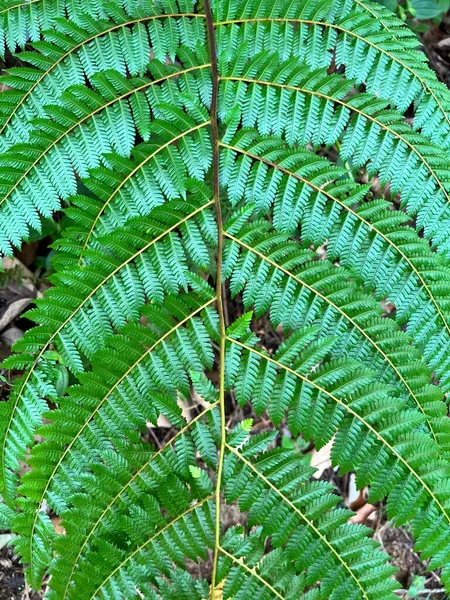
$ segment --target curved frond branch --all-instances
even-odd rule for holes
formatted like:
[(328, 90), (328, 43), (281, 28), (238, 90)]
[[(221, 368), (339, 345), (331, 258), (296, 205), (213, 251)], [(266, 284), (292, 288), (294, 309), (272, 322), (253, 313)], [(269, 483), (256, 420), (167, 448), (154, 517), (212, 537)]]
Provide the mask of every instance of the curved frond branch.
[(443, 183), (441, 178), (424, 154), (419, 150), (418, 146), (413, 143), (400, 133), (384, 122), (367, 112), (358, 108), (345, 99), (341, 99), (324, 93), (318, 90), (264, 80), (245, 77), (233, 76), (221, 76), (219, 80), (226, 81), (233, 81), (259, 85), (288, 90), (320, 98), (334, 103), (341, 106), (375, 124), (380, 128), (399, 140), (408, 147), (411, 152), (417, 156), (419, 160), (423, 163), (438, 187), (442, 192), (446, 199), (450, 203), (450, 193)]
[(269, 23), (273, 22), (288, 23), (294, 23), (328, 28), (360, 41), (366, 44), (377, 52), (385, 55), (391, 60), (396, 63), (418, 80), (423, 89), (434, 99), (448, 127), (450, 127), (450, 118), (436, 93), (428, 83), (422, 79), (410, 65), (388, 50), (381, 45), (378, 45), (353, 30), (345, 28), (340, 25), (323, 21), (311, 19), (287, 18), (259, 17), (247, 18), (224, 20), (216, 23), (216, 27), (238, 24), (265, 22)]
[[(389, 26), (384, 19), (379, 17), (379, 12), (376, 11), (376, 7), (371, 7), (368, 2), (363, 2), (360, 0), (354, 0), (355, 4), (356, 4), (363, 8), (363, 10), (368, 12), (375, 18), (380, 22), (384, 29), (388, 32), (394, 37), (396, 37), (396, 33)], [(402, 25), (403, 23), (401, 22), (398, 24)]]
[(101, 15), (103, 6), (97, 0), (88, 0), (84, 3), (81, 11), (78, 5), (67, 0), (27, 0), (18, 2), (7, 0), (1, 0), (0, 5), (0, 53), (3, 58), (7, 48), (12, 54), (18, 49), (23, 50), (28, 42), (40, 40), (44, 30), (50, 29), (58, 18), (65, 18), (76, 19), (80, 12), (87, 13), (97, 18)]
[(337, 404), (343, 407), (345, 411), (352, 415), (355, 419), (362, 423), (366, 429), (372, 433), (389, 451), (419, 482), (421, 486), (427, 493), (446, 521), (450, 524), (450, 516), (444, 506), (435, 493), (412, 465), (396, 450), (392, 444), (375, 429), (372, 425), (350, 406), (311, 379), (303, 375), (286, 365), (243, 343), (238, 340), (232, 338), (227, 335), (227, 341), (241, 347), (251, 353), (257, 355), (278, 368), (290, 373), (295, 377), (306, 382)]
[[(337, 550), (333, 546), (327, 538), (309, 518), (280, 490), (266, 477), (248, 460), (237, 450), (228, 444), (226, 444), (227, 450), (235, 455), (263, 481), (265, 485), (271, 489), (299, 516), (332, 553), (335, 557), (337, 561), (341, 563), (344, 569), (348, 572), (350, 576), (355, 582), (360, 591), (363, 598), (370, 600), (364, 588), (359, 579)], [(248, 350), (251, 348), (228, 337), (229, 342), (237, 343)]]
[(62, 600), (66, 599), (73, 575), (78, 565), (78, 561), (82, 555), (84, 550), (87, 546), (107, 514), (121, 497), (133, 484), (150, 464), (170, 446), (171, 446), (187, 432), (196, 422), (200, 420), (219, 404), (218, 400), (206, 408), (190, 421), (181, 429), (156, 452), (140, 467), (120, 489), (107, 505), (89, 530), (73, 561), (69, 575), (67, 578), (66, 585), (62, 596)]
[(62, 133), (46, 147), (44, 152), (39, 155), (28, 167), (8, 191), (0, 200), (0, 207), (8, 200), (11, 195), (27, 177), (32, 170), (42, 159), (49, 151), (76, 129), (76, 128), (107, 108), (141, 91), (145, 90), (168, 80), (179, 77), (185, 74), (210, 67), (210, 64), (204, 64), (200, 65), (195, 65), (188, 68), (171, 73), (165, 76), (141, 85), (120, 95), (91, 111), (78, 121), (72, 125)]
[[(216, 302), (215, 298), (207, 301), (194, 311), (172, 327), (165, 333), (140, 356), (115, 382), (92, 412), (89, 419), (84, 424), (66, 447), (54, 465), (51, 473), (42, 491), (41, 498), (37, 503), (39, 507), (44, 500), (48, 490), (53, 481), (55, 475), (74, 445), (88, 426), (91, 421), (98, 413), (111, 394), (145, 358), (151, 354), (154, 350), (180, 328), (190, 321), (193, 317), (200, 313), (206, 308)], [(34, 535), (38, 520), (38, 511), (36, 511), (35, 516), (31, 530), (30, 543), (30, 568), (33, 567), (32, 561), (34, 554), (32, 547), (35, 540)]]
[[(23, 2), (19, 2), (15, 4), (1, 8), (0, 9), (0, 14), (3, 14), (15, 9), (25, 7), (29, 5), (34, 4), (41, 2), (43, 1), (41, 0), (26, 0)], [(7, 3), (2, 3), (5, 4)]]
[(383, 350), (376, 340), (372, 337), (342, 308), (329, 297), (310, 285), (299, 276), (279, 264), (268, 256), (236, 237), (225, 231), (223, 235), (253, 253), (276, 269), (284, 273), (289, 278), (296, 282), (310, 291), (343, 316), (376, 350), (390, 366), (409, 394), (414, 401), (416, 406), (425, 417), (429, 429), (436, 443), (437, 443), (437, 437), (433, 424), (430, 420), (416, 394), (406, 379), (392, 360)]
[(90, 595), (88, 600), (94, 600), (106, 583), (140, 552), (168, 530), (175, 524), (180, 521), (200, 507), (214, 499), (214, 495), (211, 495), (195, 504), (171, 521), (160, 530), (152, 536), (143, 544), (142, 544), (135, 549), (108, 575), (97, 588), (94, 593)]
[(110, 273), (86, 296), (83, 302), (78, 305), (74, 313), (70, 315), (62, 322), (40, 350), (31, 366), (24, 377), (20, 387), (17, 392), (10, 410), (10, 414), (6, 424), (0, 450), (0, 466), (4, 483), (7, 477), (6, 472), (6, 452), (8, 440), (8, 434), (25, 391), (29, 381), (40, 360), (50, 345), (75, 314), (79, 312), (100, 288), (127, 264), (131, 263), (137, 257), (153, 246), (171, 232), (175, 230), (195, 216), (213, 204), (211, 200), (184, 217), (151, 241)]
[(82, 245), (79, 260), (81, 263), (85, 251), (88, 247), (95, 230), (96, 226), (105, 210), (111, 203), (123, 187), (147, 164), (166, 148), (184, 138), (192, 133), (201, 129), (211, 124), (210, 119), (185, 131), (175, 136), (160, 146), (153, 152), (151, 153), (128, 174), (125, 177), (101, 206), (88, 231)]
[[(220, 546), (219, 551), (229, 558), (234, 562), (259, 581), (274, 595), (281, 600), (284, 600), (283, 596), (267, 581), (257, 572), (255, 568), (250, 568), (243, 560), (238, 558), (234, 556), (224, 548)], [(238, 458), (242, 458), (240, 454)]]
[[(72, 47), (64, 53), (46, 69), (25, 93), (10, 112), (6, 120), (0, 128), (0, 136), (4, 133), (10, 123), (17, 113), (25, 104), (34, 91), (46, 78), (53, 71), (69, 57), (77, 52), (83, 47), (97, 39), (119, 30), (124, 29), (139, 23), (145, 23), (160, 19), (181, 17), (186, 18), (204, 18), (205, 15), (198, 13), (169, 13), (165, 14), (152, 15), (130, 19), (122, 23), (111, 23), (110, 27), (97, 31), (93, 34)], [(35, 3), (43, 0), (31, 0)], [(25, 2), (26, 6), (32, 2)]]
[(315, 184), (283, 167), (258, 155), (241, 148), (221, 142), (221, 146), (240, 154), (245, 155), (252, 159), (263, 163), (305, 184), (337, 204), (343, 209), (349, 213), (371, 230), (378, 236), (388, 245), (394, 249), (408, 265), (413, 273), (415, 274), (436, 310), (441, 320), (444, 327), (450, 336), (450, 324), (448, 323), (442, 310), (431, 291), (430, 287), (407, 255), (387, 236), (366, 219), (365, 219), (350, 207), (340, 200)]

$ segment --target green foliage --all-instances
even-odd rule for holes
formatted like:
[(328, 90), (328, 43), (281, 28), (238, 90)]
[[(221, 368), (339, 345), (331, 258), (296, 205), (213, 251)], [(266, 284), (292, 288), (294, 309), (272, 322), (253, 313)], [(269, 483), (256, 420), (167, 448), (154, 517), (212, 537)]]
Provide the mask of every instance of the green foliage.
[[(438, 18), (438, 22), (440, 21), (439, 17), (450, 9), (450, 4), (449, 0), (408, 0), (404, 3), (400, 2), (397, 0), (378, 0), (381, 4), (393, 12), (398, 12), (399, 16), (405, 21), (409, 20), (411, 17), (420, 20), (425, 20)], [(414, 31), (419, 31), (419, 28), (413, 23), (408, 23)]]
[[(450, 94), (428, 68), (415, 36), (393, 15), (379, 5), (359, 0), (214, 0), (162, 0), (146, 5), (137, 0), (33, 1), (0, 3), (2, 53), (16, 53), (20, 63), (1, 77), (6, 89), (0, 96), (0, 253), (7, 255), (38, 234), (58, 210), (66, 214), (61, 236), (54, 244), (52, 286), (27, 314), (35, 323), (2, 366), (15, 376), (9, 400), (0, 405), (1, 524), (11, 528), (31, 586), (39, 589), (45, 576), (49, 600), (133, 599), (394, 600), (396, 584), (388, 558), (362, 525), (352, 524), (331, 485), (315, 480), (303, 454), (281, 442), (277, 426), (320, 447), (332, 441), (332, 461), (342, 472), (355, 471), (358, 488), (369, 486), (371, 501), (386, 499), (387, 515), (397, 524), (410, 524), (416, 551), (442, 572), (442, 583), (450, 591), (450, 423), (445, 395), (450, 389)], [(56, 534), (50, 513), (61, 518), (65, 534)], [(22, 460), (32, 468), (22, 474)]]

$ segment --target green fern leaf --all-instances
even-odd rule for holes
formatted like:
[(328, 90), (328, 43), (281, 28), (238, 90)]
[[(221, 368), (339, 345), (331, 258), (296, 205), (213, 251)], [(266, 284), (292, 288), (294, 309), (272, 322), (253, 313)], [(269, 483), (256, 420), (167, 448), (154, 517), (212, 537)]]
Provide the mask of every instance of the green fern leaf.
[[(147, 7), (136, 1), (91, 0), (86, 4), (33, 0), (24, 4), (5, 2), (0, 7), (0, 51), (16, 52), (20, 62), (1, 78), (8, 89), (0, 99), (0, 255), (10, 255), (60, 209), (65, 212), (60, 239), (54, 242), (52, 286), (26, 315), (36, 323), (15, 346), (2, 368), (22, 372), (13, 383), (10, 398), (0, 406), (0, 458), (2, 523), (10, 522), (30, 586), (37, 589), (47, 575), (49, 600), (143, 598), (152, 600), (213, 599), (395, 600), (396, 585), (388, 558), (363, 526), (353, 524), (330, 484), (316, 480), (305, 455), (281, 447), (278, 428), (322, 446), (332, 441), (332, 464), (343, 472), (355, 471), (358, 488), (370, 487), (370, 501), (386, 500), (387, 515), (397, 525), (410, 524), (416, 549), (441, 575), (444, 587), (450, 590), (450, 573), (446, 564), (450, 549), (450, 428), (445, 394), (450, 390), (450, 275), (448, 257), (450, 174), (448, 167), (450, 96), (426, 65), (413, 34), (385, 9), (362, 0), (229, 0), (221, 1), (159, 0)], [(371, 184), (376, 176), (400, 201), (385, 200)], [(49, 511), (61, 518), (65, 534), (56, 534)], [(19, 464), (25, 460), (31, 469), (21, 474)], [(388, 315), (381, 302), (395, 306)]]

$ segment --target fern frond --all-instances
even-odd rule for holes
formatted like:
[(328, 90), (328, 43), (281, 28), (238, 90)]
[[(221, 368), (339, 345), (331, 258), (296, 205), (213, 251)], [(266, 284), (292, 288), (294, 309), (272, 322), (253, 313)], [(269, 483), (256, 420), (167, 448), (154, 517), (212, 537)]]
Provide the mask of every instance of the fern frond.
[[(372, 502), (388, 495), (387, 507), (389, 516), (400, 523), (412, 520), (414, 533), (426, 548), (425, 532), (433, 521), (439, 541), (439, 555), (434, 554), (434, 566), (444, 567), (445, 555), (450, 549), (450, 481), (446, 473), (446, 462), (438, 458), (438, 445), (416, 430), (420, 422), (417, 414), (401, 407), (398, 399), (389, 396), (389, 389), (377, 383), (374, 373), (347, 359), (333, 359), (312, 370), (323, 356), (314, 347), (303, 355), (301, 350), (284, 358), (282, 348), (272, 357), (255, 346), (258, 339), (249, 332), (240, 340), (236, 331), (226, 336), (229, 344), (228, 357), (229, 385), (233, 385), (246, 372), (247, 386), (241, 401), (255, 400), (260, 410), (268, 405), (272, 419), (279, 420), (284, 412), (288, 411), (288, 422), (292, 431), (300, 430), (308, 439), (313, 437), (316, 444), (323, 445), (336, 436), (332, 452), (333, 461), (344, 470), (357, 470), (358, 488), (370, 481)], [(447, 583), (447, 573), (443, 573), (443, 580)], [(239, 399), (240, 391), (237, 386), (236, 393)]]
[(318, 148), (322, 144), (329, 146), (339, 141), (339, 156), (344, 161), (350, 161), (353, 168), (367, 167), (369, 177), (379, 173), (382, 184), (389, 182), (391, 194), (400, 193), (403, 206), (411, 216), (418, 216), (417, 225), (441, 252), (448, 254), (447, 237), (442, 232), (450, 212), (450, 173), (441, 148), (412, 130), (401, 113), (389, 109), (388, 102), (371, 95), (353, 93), (354, 83), (336, 75), (331, 77), (322, 70), (312, 71), (295, 58), (284, 61), (277, 60), (277, 55), (263, 52), (244, 62), (224, 66), (221, 89), (222, 107), (240, 107), (242, 127), (257, 127), (259, 133), (282, 136), (290, 145), (298, 143), (303, 146), (311, 143)]
[[(251, 524), (258, 529), (246, 539), (238, 530), (229, 530), (224, 537), (217, 575), (223, 582), (224, 597), (245, 597), (252, 590), (264, 593), (265, 589), (275, 595), (266, 597), (293, 597), (321, 580), (326, 571), (329, 575), (320, 586), (322, 593), (333, 593), (338, 597), (352, 597), (357, 589), (363, 598), (393, 598), (391, 592), (395, 586), (388, 576), (392, 570), (386, 564), (386, 558), (367, 537), (367, 529), (347, 525), (348, 511), (334, 508), (339, 498), (329, 493), (332, 487), (321, 482), (308, 483), (313, 470), (305, 465), (301, 457), (288, 451), (278, 449), (261, 452), (273, 438), (273, 434), (258, 434), (242, 445), (240, 432), (238, 428), (229, 434), (224, 467), (228, 479), (224, 492), (227, 502), (239, 501), (242, 509), (248, 511)], [(102, 565), (103, 569), (93, 573), (86, 558), (84, 562), (83, 575), (69, 591), (68, 598), (80, 596), (93, 598), (100, 594), (108, 598), (118, 594), (133, 597), (132, 581), (136, 584), (135, 564), (139, 564), (142, 575), (137, 577), (141, 592), (147, 588), (149, 575), (153, 584), (151, 572), (146, 566), (152, 563), (151, 550), (160, 550), (158, 538), (163, 529), (141, 542), (142, 536), (133, 528), (129, 550), (118, 552)], [(193, 556), (194, 537), (209, 535), (208, 544), (211, 548), (214, 541), (212, 519), (208, 527), (206, 514), (196, 519), (202, 530), (190, 531), (179, 526), (176, 536), (166, 537), (164, 546), (174, 554)], [(152, 493), (151, 481), (156, 477), (164, 477), (164, 470), (172, 471), (175, 457), (165, 468), (155, 463), (152, 471), (133, 495), (137, 504), (144, 502), (145, 494)], [(91, 561), (105, 546), (106, 538), (112, 539), (112, 531), (126, 521), (111, 519), (111, 526), (95, 533), (98, 537), (90, 555)], [(273, 534), (276, 523), (281, 520), (288, 524), (282, 535), (273, 537), (274, 550), (264, 557), (264, 540)], [(319, 554), (322, 558), (320, 569), (313, 568), (311, 556)], [(307, 576), (299, 576), (291, 565), (294, 561), (306, 571)], [(113, 508), (126, 516), (129, 509), (125, 502)], [(348, 547), (348, 558), (343, 559), (339, 551), (344, 543)], [(188, 509), (190, 516), (202, 499)], [(365, 551), (363, 562), (357, 549), (362, 547)], [(205, 474), (199, 469), (194, 471), (196, 478)], [(370, 555), (371, 568), (367, 572), (367, 559)], [(308, 548), (310, 554), (303, 553), (300, 547)], [(175, 440), (179, 440), (184, 433), (179, 432)], [(230, 568), (229, 559), (233, 560), (234, 568)], [(82, 517), (78, 514), (72, 525)], [(380, 574), (386, 576), (380, 583)], [(303, 545), (297, 544), (301, 537)], [(166, 449), (159, 456), (165, 456)], [(241, 560), (247, 556), (248, 562)]]
[[(29, 144), (16, 145), (0, 157), (0, 173), (3, 177), (0, 187), (2, 195), (0, 202), (0, 213), (2, 220), (0, 231), (0, 251), (10, 254), (13, 245), (19, 246), (22, 239), (27, 237), (31, 228), (40, 231), (41, 225), (40, 216), (49, 217), (61, 206), (61, 201), (76, 193), (76, 180), (74, 175), (68, 179), (65, 175), (70, 168), (85, 177), (89, 169), (99, 166), (102, 154), (113, 150), (127, 157), (133, 147), (137, 130), (145, 129), (146, 125), (140, 125), (140, 117), (147, 118), (141, 109), (141, 101), (146, 105), (151, 114), (160, 114), (157, 107), (161, 102), (164, 115), (164, 104), (171, 101), (183, 109), (183, 86), (196, 87), (201, 102), (203, 84), (194, 74), (209, 65), (195, 65), (184, 69), (164, 69), (165, 75), (155, 79), (127, 79), (115, 72), (109, 72), (95, 77), (95, 92), (84, 87), (76, 86), (62, 95), (61, 104), (53, 107), (47, 106), (45, 111), (53, 116), (52, 120), (38, 120), (34, 122), (39, 128), (30, 133)], [(151, 88), (164, 82), (168, 84), (160, 87), (153, 109)], [(183, 131), (183, 122), (177, 112), (173, 110), (172, 119)], [(199, 104), (194, 119), (202, 114), (204, 121), (209, 117)]]
[[(417, 50), (417, 38), (409, 32), (383, 8), (370, 2), (358, 3), (330, 0), (317, 0), (299, 7), (287, 0), (274, 3), (267, 0), (263, 2), (250, 2), (230, 0), (216, 4), (219, 34), (231, 38), (235, 45), (240, 33), (232, 29), (243, 29), (243, 35), (256, 40), (259, 47), (264, 47), (261, 41), (266, 36), (266, 47), (272, 47), (276, 39), (285, 39), (284, 55), (297, 55), (302, 62), (312, 68), (328, 68), (333, 58), (338, 66), (343, 65), (349, 78), (366, 85), (368, 91), (388, 100), (403, 112), (414, 102), (417, 110), (413, 126), (422, 131), (440, 145), (449, 148), (448, 134), (450, 130), (450, 107), (447, 91), (426, 64), (426, 57)], [(227, 33), (221, 32), (227, 28), (231, 30)], [(373, 11), (379, 16), (374, 20)], [(390, 27), (386, 29), (386, 22), (390, 22)]]
[[(225, 495), (228, 502), (236, 500), (249, 511), (249, 525), (259, 526), (249, 545), (237, 533), (227, 536), (225, 547), (220, 549), (223, 559), (218, 572), (230, 572), (224, 584), (224, 597), (244, 598), (257, 592), (261, 579), (272, 593), (275, 585), (279, 591), (269, 598), (293, 598), (305, 592), (320, 581), (320, 594), (326, 597), (347, 598), (355, 597), (370, 598), (393, 598), (393, 584), (379, 583), (376, 573), (389, 572), (383, 556), (365, 536), (367, 531), (363, 528), (352, 528), (346, 523), (349, 512), (335, 508), (339, 498), (326, 493), (331, 487), (321, 482), (310, 483), (307, 479), (311, 472), (299, 456), (293, 456), (278, 448), (256, 457), (251, 443), (240, 451), (228, 444), (225, 470), (229, 478), (225, 487)], [(375, 568), (365, 581), (362, 557), (357, 548), (365, 548), (364, 555)], [(289, 565), (292, 560), (299, 562), (306, 571), (306, 577), (299, 577)], [(264, 556), (264, 539), (267, 535), (271, 537), (274, 549)], [(317, 555), (321, 555), (320, 566), (308, 570)], [(242, 560), (243, 556), (247, 558), (246, 564)]]
[[(431, 250), (426, 242), (417, 236), (411, 228), (404, 226), (405, 216), (388, 210), (388, 203), (381, 200), (362, 202), (368, 189), (347, 179), (345, 170), (333, 167), (326, 161), (304, 150), (286, 149), (283, 141), (273, 136), (261, 136), (252, 130), (242, 130), (230, 144), (222, 142), (222, 181), (234, 206), (243, 200), (255, 204), (257, 214), (265, 214), (274, 204), (274, 227), (280, 231), (291, 232), (301, 223), (302, 239), (319, 246), (328, 240), (327, 252), (330, 257), (337, 257), (361, 278), (365, 285), (375, 289), (380, 298), (387, 298), (400, 308), (395, 315), (399, 321), (408, 323), (407, 330), (424, 350), (427, 361), (439, 375), (444, 389), (448, 387), (446, 365), (442, 363), (442, 348), (450, 348), (450, 318), (448, 314), (448, 291), (450, 287), (450, 273), (445, 265)], [(242, 181), (250, 179), (252, 185), (242, 188)]]
[(105, 5), (109, 20), (100, 20), (92, 16), (80, 14), (76, 21), (57, 20), (54, 29), (45, 32), (45, 42), (39, 41), (31, 45), (35, 51), (20, 52), (21, 60), (29, 62), (33, 67), (16, 67), (10, 70), (0, 80), (11, 89), (2, 94), (0, 108), (0, 146), (3, 151), (15, 143), (24, 142), (32, 128), (31, 119), (38, 117), (47, 117), (44, 107), (57, 101), (63, 92), (75, 84), (81, 85), (98, 73), (98, 65), (103, 65), (102, 70), (114, 69), (124, 76), (142, 76), (146, 73), (150, 57), (150, 47), (161, 49), (157, 57), (164, 62), (167, 53), (173, 63), (183, 43), (192, 49), (205, 42), (205, 31), (201, 22), (202, 16), (194, 13), (177, 15), (160, 13), (156, 8), (143, 11), (137, 5), (130, 14), (112, 2)]
[(209, 414), (218, 403), (216, 398), (214, 403), (194, 418), (184, 427), (160, 450), (151, 454), (147, 457), (144, 453), (139, 467), (125, 460), (120, 467), (121, 480), (109, 478), (107, 470), (102, 471), (100, 478), (91, 481), (96, 488), (78, 495), (75, 505), (67, 512), (64, 522), (66, 533), (59, 541), (57, 546), (58, 558), (52, 568), (52, 590), (48, 597), (77, 597), (77, 588), (85, 589), (91, 576), (89, 553), (94, 553), (96, 540), (119, 526), (119, 533), (123, 532), (124, 513), (139, 514), (139, 508), (145, 512), (149, 502), (148, 495), (153, 493), (162, 479), (175, 473), (184, 480), (196, 481), (192, 479), (192, 469), (196, 462), (196, 451), (202, 453), (191, 430), (195, 424)]
[[(92, 358), (104, 345), (107, 337), (130, 321), (137, 320), (147, 299), (161, 304), (167, 296), (196, 283), (187, 273), (187, 264), (205, 267), (203, 254), (211, 243), (211, 239), (203, 240), (205, 230), (197, 221), (211, 201), (199, 205), (193, 200), (177, 203), (162, 214), (146, 220), (135, 221), (128, 227), (107, 236), (95, 250), (85, 251), (85, 265), (59, 274), (54, 278), (55, 286), (30, 314), (40, 326), (28, 332), (15, 348), (21, 353), (9, 359), (5, 366), (18, 369), (26, 367), (26, 373), (14, 383), (14, 390), (8, 403), (2, 403), (2, 441), (1, 464), (6, 498), (10, 497), (14, 486), (12, 475), (46, 409), (45, 400), (57, 401), (54, 378), (49, 378), (52, 362), (47, 359), (47, 351), (54, 347), (59, 355), (58, 360), (76, 374), (84, 370), (83, 360)], [(198, 237), (193, 251), (189, 230), (182, 226), (191, 222)], [(176, 231), (181, 227), (180, 238)]]
[(0, 55), (4, 57), (6, 48), (13, 52), (18, 48), (24, 47), (28, 40), (39, 40), (41, 29), (49, 28), (52, 24), (55, 18), (64, 16), (65, 4), (54, 0), (46, 0), (44, 9), (44, 4), (43, 0), (27, 0), (23, 1), (11, 0), (3, 0), (0, 5)]
[[(83, 263), (71, 265), (70, 272), (62, 272), (54, 278), (55, 287), (32, 315), (42, 326), (25, 337), (17, 347), (21, 354), (8, 365), (14, 368), (27, 368), (25, 375), (16, 383), (9, 403), (3, 404), (1, 466), (5, 485), (10, 470), (15, 471), (18, 459), (22, 456), (42, 415), (45, 398), (55, 400), (55, 390), (50, 382), (41, 383), (40, 365), (50, 345), (55, 345), (63, 361), (75, 373), (83, 370), (83, 357), (90, 359), (111, 332), (137, 316), (146, 299), (162, 303), (166, 293), (175, 294), (181, 288), (187, 289), (189, 278), (183, 271), (185, 263), (206, 269), (210, 260), (207, 248), (215, 246), (217, 233), (212, 219), (202, 215), (211, 202), (200, 182), (191, 180), (189, 174), (203, 176), (209, 166), (209, 159), (197, 160), (199, 149), (209, 151), (209, 139), (201, 134), (208, 121), (197, 123), (189, 114), (161, 102), (157, 118), (152, 122), (151, 131), (161, 142), (141, 147), (136, 153), (141, 163), (136, 166), (120, 157), (108, 157), (113, 166), (120, 164), (124, 172), (124, 180), (119, 182), (115, 174), (110, 175), (110, 180), (121, 188), (117, 194), (119, 208), (108, 198), (106, 205), (100, 203), (91, 223), (103, 225), (104, 242), (83, 253)], [(106, 235), (131, 215), (147, 215), (152, 208), (171, 200), (175, 203), (148, 220), (135, 222), (125, 229)], [(108, 171), (99, 169), (101, 182), (108, 181)], [(118, 211), (125, 205), (129, 213), (120, 220)], [(93, 183), (92, 187), (104, 197), (106, 190)], [(151, 186), (149, 192), (141, 195), (139, 185)], [(15, 420), (15, 414), (25, 414), (18, 424)], [(96, 202), (92, 198), (87, 202), (96, 211)], [(20, 439), (16, 439), (15, 428), (21, 431)], [(196, 110), (195, 117), (202, 116), (202, 110)], [(86, 240), (81, 240), (84, 249), (87, 245)], [(22, 196), (20, 188), (15, 193)], [(192, 200), (182, 200), (188, 195)], [(75, 236), (78, 245), (80, 235)], [(87, 214), (82, 214), (85, 223)], [(87, 241), (92, 233), (89, 229)]]
[[(95, 247), (97, 238), (105, 235), (116, 227), (125, 225), (128, 220), (139, 215), (146, 216), (152, 209), (171, 201), (175, 213), (178, 207), (173, 199), (189, 193), (197, 199), (204, 198), (205, 205), (210, 199), (209, 188), (188, 175), (204, 176), (209, 166), (209, 158), (203, 158), (201, 152), (210, 148), (208, 133), (204, 128), (210, 124), (206, 122), (180, 133), (174, 128), (164, 136), (160, 144), (141, 144), (133, 150), (133, 161), (117, 155), (107, 155), (105, 158), (110, 166), (91, 171), (91, 177), (82, 181), (87, 189), (98, 197), (78, 195), (70, 198), (70, 208), (66, 209), (66, 213), (76, 225), (67, 227), (62, 238), (54, 245), (61, 253), (57, 260), (64, 268), (85, 260), (85, 252), (90, 246)], [(217, 237), (215, 222), (208, 211), (199, 214), (200, 228), (213, 244)], [(154, 211), (164, 218), (165, 209), (161, 211)], [(188, 229), (186, 235), (195, 235), (193, 231)], [(156, 121), (155, 129), (159, 126)]]
[[(49, 600), (140, 598), (159, 600), (273, 599), (394, 600), (395, 583), (386, 556), (363, 527), (351, 524), (331, 486), (313, 479), (307, 456), (281, 448), (277, 425), (320, 446), (332, 441), (332, 463), (343, 471), (356, 471), (357, 487), (369, 487), (371, 501), (387, 499), (387, 514), (397, 524), (410, 524), (417, 551), (442, 573), (443, 586), (450, 590), (450, 537), (449, 420), (444, 394), (450, 389), (450, 271), (448, 267), (450, 96), (427, 67), (414, 35), (385, 10), (362, 0), (228, 0), (222, 1), (158, 0), (147, 7), (135, 0), (92, 0), (85, 6), (73, 1), (33, 0), (25, 7), (6, 2), (0, 10), (0, 39), (22, 62), (2, 79), (10, 88), (0, 100), (0, 255), (10, 254), (58, 210), (65, 209), (61, 238), (55, 244), (53, 286), (27, 315), (37, 323), (15, 346), (16, 352), (2, 367), (23, 372), (13, 384), (11, 398), (0, 407), (0, 455), (1, 491), (30, 586), (38, 589), (47, 575)], [(370, 177), (400, 194), (400, 205), (372, 196)], [(238, 420), (236, 402), (243, 415), (264, 416), (263, 433), (254, 433), (251, 419)], [(155, 449), (147, 440), (149, 427), (157, 428), (168, 422), (167, 435), (157, 429)], [(55, 533), (48, 511), (61, 517), (66, 534)], [(253, 316), (263, 319), (268, 338), (257, 337)], [(224, 504), (232, 506), (234, 523), (224, 523)], [(355, 183), (354, 170), (363, 169), (368, 185)], [(394, 313), (385, 315), (379, 301), (392, 302)], [(25, 459), (32, 470), (19, 476), (19, 461)]]
[[(256, 222), (243, 228), (233, 236), (225, 229), (224, 236), (233, 242), (226, 250), (226, 267), (232, 272), (230, 284), (233, 295), (241, 293), (246, 309), (255, 308), (256, 317), (268, 311), (274, 328), (281, 325), (285, 331), (302, 331), (302, 325), (320, 325), (316, 335), (336, 336), (332, 355), (351, 357), (377, 370), (380, 379), (397, 386), (399, 393), (408, 397), (426, 417), (428, 427), (444, 453), (449, 451), (450, 433), (446, 411), (439, 388), (429, 385), (431, 374), (422, 361), (420, 354), (403, 333), (396, 328), (393, 321), (381, 317), (381, 308), (375, 300), (352, 285), (349, 275), (343, 268), (337, 268), (322, 260), (318, 261), (312, 252), (300, 249), (297, 243), (280, 234), (270, 233), (267, 222)], [(241, 392), (249, 397), (248, 381), (244, 376), (238, 385)]]
[[(82, 24), (87, 14), (88, 15), (99, 20), (107, 19), (113, 11), (121, 8), (129, 14), (136, 10), (136, 4), (134, 0), (109, 1), (93, 0), (87, 0), (81, 4), (73, 0), (3, 0), (0, 4), (0, 56), (4, 57), (6, 48), (12, 53), (19, 49), (23, 49), (29, 42), (39, 42), (43, 32), (49, 32), (54, 25), (62, 18), (69, 18), (71, 22)], [(159, 4), (162, 9), (170, 8), (171, 2), (166, 0), (159, 0)], [(189, 2), (181, 2), (182, 9), (186, 8), (189, 13), (189, 8), (193, 9), (193, 4)]]
[[(213, 354), (209, 344), (213, 315), (208, 315), (208, 308), (214, 300), (189, 295), (183, 299), (167, 299), (165, 310), (148, 305), (144, 313), (147, 320), (155, 329), (129, 324), (122, 335), (112, 337), (104, 350), (99, 351), (95, 359), (96, 370), (79, 376), (85, 387), (74, 387), (58, 411), (51, 411), (52, 425), (41, 428), (46, 441), (33, 449), (30, 464), (39, 465), (39, 470), (34, 470), (22, 479), (21, 490), (28, 500), (24, 507), (25, 513), (19, 518), (31, 524), (31, 536), (38, 532), (39, 509), (47, 498), (51, 498), (51, 503), (61, 512), (70, 493), (77, 484), (76, 473), (80, 472), (87, 461), (94, 462), (100, 453), (116, 445), (120, 447), (128, 434), (138, 441), (140, 431), (145, 430), (146, 422), (156, 424), (161, 413), (177, 427), (185, 423), (177, 403), (178, 395), (189, 396), (189, 372), (212, 369)], [(30, 563), (32, 581), (39, 581), (43, 565), (40, 548), (45, 542), (45, 538), (35, 544), (34, 554), (25, 554), (25, 560)], [(105, 444), (102, 450), (98, 445), (101, 438)], [(152, 398), (152, 405), (145, 401), (150, 394)], [(172, 314), (177, 314), (178, 320), (173, 319)]]

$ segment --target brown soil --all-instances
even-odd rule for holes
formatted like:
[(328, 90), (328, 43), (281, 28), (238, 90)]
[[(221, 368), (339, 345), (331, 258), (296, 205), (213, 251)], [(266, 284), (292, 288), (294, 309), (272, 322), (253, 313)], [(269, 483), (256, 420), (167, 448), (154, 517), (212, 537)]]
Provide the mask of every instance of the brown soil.
[(3, 547), (0, 551), (0, 600), (40, 600), (43, 595), (31, 592), (25, 584), (23, 569), (18, 559), (14, 554), (11, 548)]

